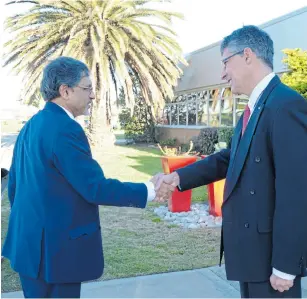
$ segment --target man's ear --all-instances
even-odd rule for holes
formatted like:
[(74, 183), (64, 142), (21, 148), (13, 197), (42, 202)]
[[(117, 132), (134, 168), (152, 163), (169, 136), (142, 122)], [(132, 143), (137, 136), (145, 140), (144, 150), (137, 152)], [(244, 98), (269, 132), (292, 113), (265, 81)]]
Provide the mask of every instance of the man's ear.
[(65, 99), (68, 99), (69, 95), (69, 87), (66, 85), (61, 85), (59, 89), (60, 96)]
[(246, 48), (244, 49), (244, 53), (245, 59), (247, 64), (250, 64), (252, 61), (254, 54), (254, 53), (250, 48)]

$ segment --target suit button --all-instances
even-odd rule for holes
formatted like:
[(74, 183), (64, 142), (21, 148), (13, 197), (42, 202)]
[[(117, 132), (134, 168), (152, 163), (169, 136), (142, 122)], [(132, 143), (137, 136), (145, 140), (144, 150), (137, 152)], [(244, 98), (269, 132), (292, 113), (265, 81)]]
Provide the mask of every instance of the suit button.
[(245, 223), (244, 226), (245, 228), (249, 228), (249, 223)]
[(257, 156), (255, 159), (255, 162), (258, 163), (261, 161), (261, 158)]
[(253, 191), (252, 189), (250, 192), (251, 195), (254, 195), (255, 193), (254, 189)]

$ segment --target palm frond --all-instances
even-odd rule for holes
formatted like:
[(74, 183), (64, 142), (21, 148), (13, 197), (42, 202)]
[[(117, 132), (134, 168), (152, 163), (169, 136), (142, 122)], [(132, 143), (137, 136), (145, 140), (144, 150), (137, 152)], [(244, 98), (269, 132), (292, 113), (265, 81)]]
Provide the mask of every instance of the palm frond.
[(140, 89), (141, 93), (148, 104), (156, 103), (163, 104), (165, 98), (173, 96), (173, 88), (182, 72), (178, 63), (185, 63), (180, 46), (176, 40), (176, 33), (171, 26), (174, 18), (184, 18), (179, 13), (147, 8), (152, 3), (159, 3), (163, 6), (163, 0), (36, 0), (16, 0), (7, 2), (9, 6), (18, 3), (29, 3), (33, 4), (28, 10), (6, 19), (5, 24), (5, 29), (15, 36), (4, 44), (3, 59), (5, 66), (10, 66), (16, 72), (24, 75), (24, 91), (29, 103), (34, 99), (33, 94), (38, 93), (42, 70), (49, 61), (61, 55), (71, 56), (85, 62), (91, 70), (96, 90), (96, 106), (100, 106), (99, 101), (103, 99), (107, 113), (110, 113), (110, 95), (113, 88), (117, 94), (118, 89), (122, 87), (128, 104), (133, 108), (134, 102), (134, 93)]

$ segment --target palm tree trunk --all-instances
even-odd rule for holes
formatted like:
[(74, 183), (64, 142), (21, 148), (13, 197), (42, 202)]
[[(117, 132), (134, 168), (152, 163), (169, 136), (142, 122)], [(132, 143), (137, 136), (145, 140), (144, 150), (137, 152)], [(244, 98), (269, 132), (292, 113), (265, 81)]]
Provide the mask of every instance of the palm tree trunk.
[(94, 100), (91, 109), (89, 128), (89, 137), (91, 144), (95, 150), (100, 151), (107, 147), (114, 147), (115, 137), (112, 131), (108, 101), (108, 93), (103, 90), (96, 94), (96, 100)]

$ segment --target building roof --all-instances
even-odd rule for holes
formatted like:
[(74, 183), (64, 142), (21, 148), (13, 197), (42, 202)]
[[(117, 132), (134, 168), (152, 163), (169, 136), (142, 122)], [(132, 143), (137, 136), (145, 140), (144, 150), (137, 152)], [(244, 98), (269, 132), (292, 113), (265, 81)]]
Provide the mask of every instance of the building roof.
[[(213, 87), (225, 84), (220, 77), (222, 65), (220, 61), (220, 45), (221, 41), (220, 41), (192, 52), (186, 55), (188, 66), (182, 68), (184, 72), (179, 81), (175, 91), (176, 95), (188, 92), (195, 91), (208, 87)], [(306, 32), (307, 24), (307, 6), (258, 26), (269, 34), (273, 40), (274, 44), (275, 57), (274, 58), (274, 70), (277, 74), (286, 71), (286, 67), (282, 62), (284, 55), (281, 51), (286, 48), (298, 48), (307, 49), (307, 36)]]

